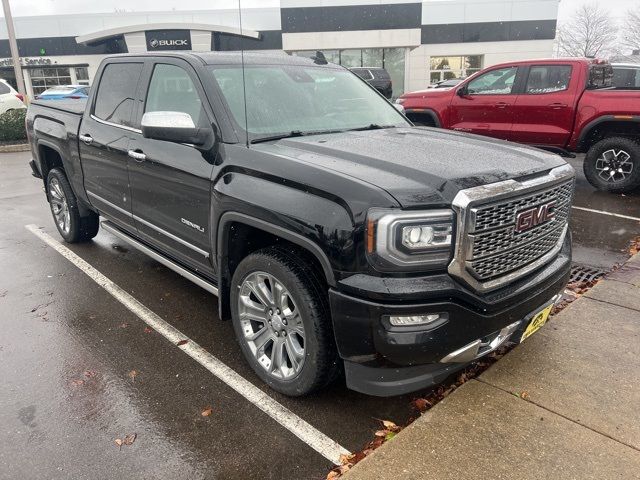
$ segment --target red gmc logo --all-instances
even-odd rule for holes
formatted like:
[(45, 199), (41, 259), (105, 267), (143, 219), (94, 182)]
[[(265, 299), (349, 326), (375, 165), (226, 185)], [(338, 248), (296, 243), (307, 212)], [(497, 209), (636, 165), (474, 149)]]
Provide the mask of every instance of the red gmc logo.
[(556, 201), (551, 201), (551, 202), (517, 213), (516, 220), (515, 233), (521, 233), (527, 231), (537, 226), (552, 220), (555, 216)]

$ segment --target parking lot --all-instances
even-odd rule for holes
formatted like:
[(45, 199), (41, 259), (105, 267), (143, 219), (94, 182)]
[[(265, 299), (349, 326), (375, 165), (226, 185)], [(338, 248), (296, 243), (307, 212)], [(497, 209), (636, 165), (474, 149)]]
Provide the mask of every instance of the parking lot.
[[(3, 388), (0, 397), (0, 420), (5, 446), (0, 452), (0, 478), (102, 478), (95, 472), (109, 472), (108, 477), (161, 478), (323, 479), (341, 452), (358, 450), (371, 439), (382, 418), (404, 425), (414, 413), (409, 402), (415, 395), (381, 399), (350, 392), (341, 383), (310, 397), (294, 400), (267, 389), (243, 360), (230, 323), (218, 321), (216, 298), (104, 231), (88, 244), (61, 246), (57, 252), (51, 245), (61, 245), (42, 191), (42, 182), (29, 176), (29, 153), (0, 155), (0, 259), (4, 269), (0, 274), (0, 317), (3, 321), (0, 339), (0, 373)], [(627, 259), (629, 242), (640, 235), (640, 195), (613, 195), (595, 191), (583, 177), (580, 158), (570, 160), (578, 175), (572, 222), (575, 264), (602, 272)], [(120, 447), (113, 441), (135, 434)]]

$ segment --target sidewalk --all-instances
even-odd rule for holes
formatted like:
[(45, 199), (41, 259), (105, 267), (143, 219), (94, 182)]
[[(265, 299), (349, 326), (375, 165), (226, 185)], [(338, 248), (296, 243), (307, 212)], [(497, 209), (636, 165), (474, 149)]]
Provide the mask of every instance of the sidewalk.
[(546, 326), (507, 355), (476, 379), (466, 383), (383, 446), (346, 473), (345, 480), (372, 479), (577, 479), (640, 479), (640, 254), (634, 257), (620, 270), (603, 281), (552, 319)]

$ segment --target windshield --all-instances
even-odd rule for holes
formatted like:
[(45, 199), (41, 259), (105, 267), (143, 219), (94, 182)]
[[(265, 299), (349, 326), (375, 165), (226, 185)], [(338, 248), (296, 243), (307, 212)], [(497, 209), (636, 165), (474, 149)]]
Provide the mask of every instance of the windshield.
[(243, 87), (243, 74), (241, 66), (218, 66), (210, 68), (239, 129), (248, 131), (249, 140), (291, 132), (308, 133), (339, 131), (369, 127), (408, 126), (408, 122), (391, 104), (355, 75), (347, 70), (338, 68), (291, 65), (245, 66), (244, 78), (246, 93), (246, 116)]

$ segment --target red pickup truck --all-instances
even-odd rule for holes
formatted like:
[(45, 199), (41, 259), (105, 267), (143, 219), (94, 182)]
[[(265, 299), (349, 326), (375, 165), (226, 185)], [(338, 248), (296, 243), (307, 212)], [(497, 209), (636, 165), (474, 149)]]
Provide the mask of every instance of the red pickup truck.
[(492, 66), (470, 77), (451, 89), (431, 89), (404, 94), (396, 101), (403, 106), (408, 118), (418, 125), (437, 127), (478, 134), (527, 144), (570, 156), (574, 152), (585, 152), (584, 169), (587, 178), (597, 189), (613, 192), (627, 192), (640, 187), (640, 91), (611, 89), (613, 72), (611, 65), (603, 60), (579, 59), (550, 59), (515, 62)]

